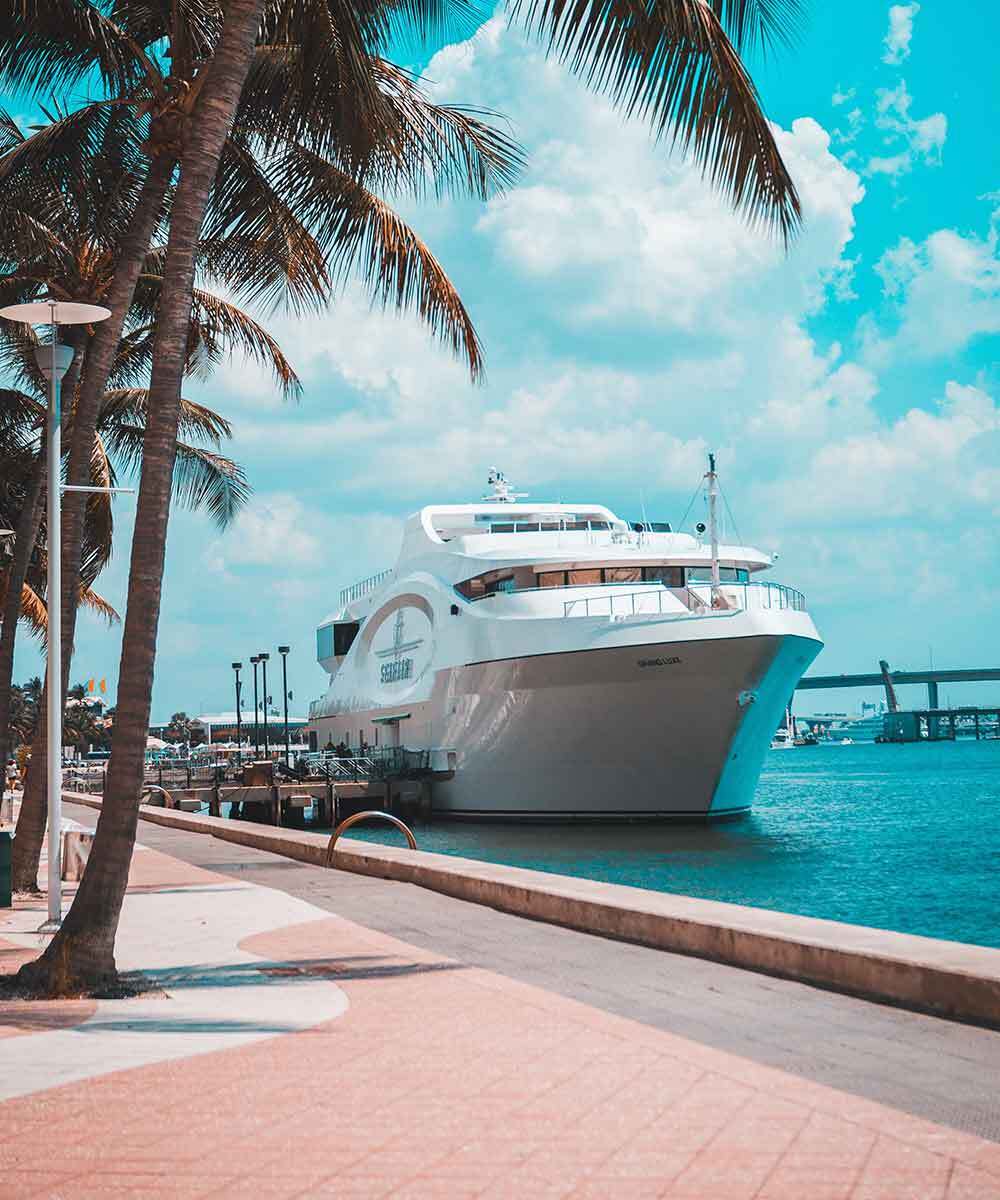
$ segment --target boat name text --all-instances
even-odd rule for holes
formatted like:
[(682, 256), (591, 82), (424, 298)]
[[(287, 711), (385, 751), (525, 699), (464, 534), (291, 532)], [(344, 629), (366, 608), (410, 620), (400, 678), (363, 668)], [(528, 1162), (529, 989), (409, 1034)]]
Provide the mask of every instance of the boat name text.
[(660, 657), (648, 659), (638, 659), (638, 665), (640, 668), (673, 665), (679, 664), (682, 660), (678, 657)]
[(399, 658), (382, 664), (380, 670), (380, 683), (385, 684), (398, 682), (410, 679), (413, 674), (413, 658)]

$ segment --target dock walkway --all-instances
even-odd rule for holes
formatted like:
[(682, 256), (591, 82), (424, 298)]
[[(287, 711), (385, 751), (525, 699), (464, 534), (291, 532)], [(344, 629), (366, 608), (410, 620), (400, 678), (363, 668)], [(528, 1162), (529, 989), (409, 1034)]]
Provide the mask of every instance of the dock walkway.
[[(1000, 1196), (1000, 1116), (993, 1082), (1000, 1074), (1000, 1035), (710, 963), (527, 921), (407, 885), (318, 868), (179, 830), (144, 824), (119, 944), (124, 962), (148, 961), (166, 996), (111, 1004), (136, 1006), (137, 1041), (127, 1015), (82, 1002), (75, 1012), (38, 1005), (0, 1013), (0, 1022), (38, 1068), (9, 1073), (20, 1092), (0, 1104), (5, 1130), (0, 1195), (67, 1197), (122, 1195), (166, 1196), (511, 1197), (671, 1197), (708, 1200), (984, 1200)], [(146, 1049), (128, 1067), (84, 1050), (91, 1038), (135, 1047), (146, 1034)], [(11, 965), (24, 956), (23, 936), (8, 927), (5, 957)], [(244, 987), (270, 1000), (248, 1012), (239, 998)], [(67, 805), (69, 815), (92, 826), (93, 811)], [(159, 1004), (156, 1030), (137, 1006)], [(73, 1080), (53, 1072), (66, 1062), (77, 1065)]]

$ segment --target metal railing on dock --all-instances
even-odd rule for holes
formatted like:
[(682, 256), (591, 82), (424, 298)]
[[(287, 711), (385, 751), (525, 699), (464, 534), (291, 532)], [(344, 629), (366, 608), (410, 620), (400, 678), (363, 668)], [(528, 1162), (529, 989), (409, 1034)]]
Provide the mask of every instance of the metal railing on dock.
[(417, 850), (416, 840), (412, 832), (406, 824), (398, 818), (389, 813), (379, 810), (367, 810), (355, 814), (340, 822), (333, 831), (327, 848), (325, 861), (327, 868), (332, 865), (334, 851), (337, 840), (346, 830), (362, 821), (370, 819), (380, 819), (386, 821), (404, 833), (410, 849)]

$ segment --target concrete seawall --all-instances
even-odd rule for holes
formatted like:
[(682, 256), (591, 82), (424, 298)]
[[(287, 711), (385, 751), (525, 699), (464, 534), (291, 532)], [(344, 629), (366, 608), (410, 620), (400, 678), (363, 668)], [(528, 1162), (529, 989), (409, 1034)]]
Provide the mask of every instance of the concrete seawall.
[[(338, 843), (333, 862), (338, 869), (415, 884), (462, 900), (591, 933), (688, 954), (957, 1019), (1000, 1027), (1000, 954), (998, 950), (765, 910), (424, 852), (384, 846), (343, 838)], [(143, 806), (139, 815), (150, 822), (209, 835), (315, 865), (324, 864), (329, 836)], [(66, 800), (100, 809), (100, 800), (90, 795), (64, 793)]]

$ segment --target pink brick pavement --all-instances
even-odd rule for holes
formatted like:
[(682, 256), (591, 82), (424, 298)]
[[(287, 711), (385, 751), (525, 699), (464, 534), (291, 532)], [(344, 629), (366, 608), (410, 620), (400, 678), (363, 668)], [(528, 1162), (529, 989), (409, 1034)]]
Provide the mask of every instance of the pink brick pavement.
[[(0, 1197), (172, 1196), (281, 1196), (497, 1198), (744, 1200), (1000, 1200), (1000, 1146), (627, 1020), (486, 971), (471, 969), (334, 916), (247, 939), (242, 948), (280, 965), (262, 969), (326, 976), (349, 995), (350, 1009), (338, 1020), (236, 1049), (115, 1073), (0, 1104)], [(221, 880), (157, 853), (137, 853), (134, 883), (146, 890)]]

